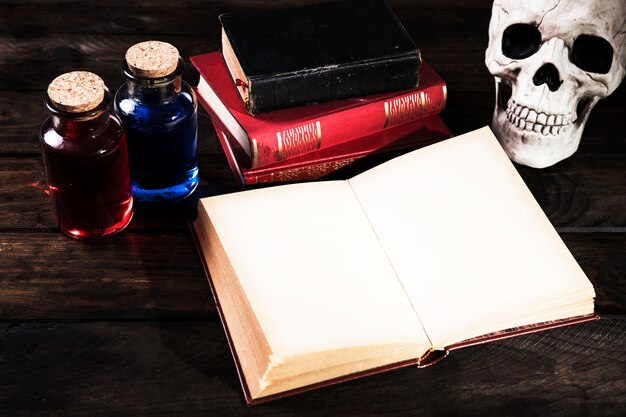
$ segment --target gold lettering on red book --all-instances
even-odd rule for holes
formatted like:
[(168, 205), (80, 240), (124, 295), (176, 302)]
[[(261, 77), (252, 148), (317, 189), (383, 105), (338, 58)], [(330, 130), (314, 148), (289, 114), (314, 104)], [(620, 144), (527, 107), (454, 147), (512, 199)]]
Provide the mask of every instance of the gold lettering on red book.
[(314, 180), (344, 167), (354, 161), (356, 158), (348, 158), (343, 160), (316, 164), (311, 166), (298, 168), (289, 169), (270, 174), (264, 177), (255, 176), (254, 183), (283, 182), (306, 180)]
[(278, 156), (279, 160), (285, 159), (313, 151), (319, 149), (321, 145), (322, 135), (320, 121), (315, 121), (277, 132)]
[(442, 106), (441, 100), (433, 100), (426, 92), (420, 91), (384, 102), (385, 121), (384, 128), (392, 127), (422, 118), (426, 115), (435, 113), (441, 110)]

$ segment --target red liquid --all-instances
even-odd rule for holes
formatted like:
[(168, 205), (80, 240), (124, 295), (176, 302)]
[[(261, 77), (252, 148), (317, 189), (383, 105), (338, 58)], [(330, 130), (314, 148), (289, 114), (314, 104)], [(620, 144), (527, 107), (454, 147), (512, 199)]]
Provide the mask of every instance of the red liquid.
[(129, 161), (126, 136), (118, 118), (105, 114), (97, 119), (85, 122), (67, 121), (48, 119), (42, 127), (40, 142), (51, 197), (58, 225), (61, 231), (71, 237), (79, 239), (92, 239), (106, 236), (120, 231), (127, 226), (133, 216), (133, 202), (130, 185)]

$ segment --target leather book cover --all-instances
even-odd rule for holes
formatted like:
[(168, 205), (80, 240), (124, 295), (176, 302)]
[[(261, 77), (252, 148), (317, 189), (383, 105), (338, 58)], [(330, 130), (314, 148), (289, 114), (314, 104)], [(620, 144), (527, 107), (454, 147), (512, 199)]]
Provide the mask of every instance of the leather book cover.
[(439, 116), (435, 115), (364, 137), (287, 160), (279, 162), (258, 169), (246, 169), (239, 162), (240, 155), (236, 152), (236, 141), (231, 134), (223, 125), (203, 97), (198, 94), (199, 102), (210, 115), (216, 132), (238, 186), (242, 189), (246, 186), (267, 183), (309, 180), (316, 180), (368, 155), (414, 148), (428, 145), (451, 137), (452, 135)]
[[(220, 101), (212, 107), (222, 106), (221, 112), (215, 107), (213, 112), (234, 136), (233, 146), (241, 166), (245, 168), (261, 168), (347, 142), (356, 144), (355, 139), (396, 127), (439, 113), (445, 106), (447, 92), (445, 81), (429, 66), (423, 63), (420, 87), (413, 89), (281, 110), (262, 114), (255, 117), (248, 114), (226, 67), (221, 52), (192, 56), (191, 61), (200, 73), (201, 79), (198, 89), (198, 96), (203, 98), (206, 104), (212, 100), (202, 95), (213, 95), (213, 102)], [(210, 90), (202, 90), (205, 82)]]
[[(392, 153), (395, 151), (416, 149), (451, 137), (451, 134), (439, 116), (432, 116), (428, 118), (398, 128), (382, 132), (358, 139), (358, 144), (344, 144), (331, 148), (318, 151), (284, 163), (258, 169), (242, 169), (244, 180), (246, 185), (319, 179), (348, 165), (367, 156), (374, 154)], [(363, 145), (359, 150), (358, 145)]]
[(317, 103), (414, 87), (418, 85), (420, 65), (420, 53), (415, 44), (385, 0), (342, 0), (334, 2), (287, 9), (221, 15), (220, 20), (224, 32), (241, 68), (246, 75), (249, 100), (248, 110), (253, 114), (311, 103)]

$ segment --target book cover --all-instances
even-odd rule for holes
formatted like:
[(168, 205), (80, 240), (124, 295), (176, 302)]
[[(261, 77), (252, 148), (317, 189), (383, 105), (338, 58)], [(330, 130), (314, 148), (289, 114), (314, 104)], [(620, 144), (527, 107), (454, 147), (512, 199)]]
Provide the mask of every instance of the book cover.
[(334, 2), (277, 10), (221, 15), (223, 51), (234, 79), (238, 80), (240, 91), (250, 113), (254, 114), (312, 103), (317, 103), (415, 87), (419, 82), (420, 54), (417, 47), (385, 0), (343, 0)]
[(424, 366), (463, 346), (595, 319), (593, 286), (556, 232), (488, 127), (403, 155), (345, 181), (331, 181), (280, 186), (201, 199), (194, 228), (201, 257), (208, 268), (210, 280), (249, 403), (260, 402), (384, 370), (412, 364)]
[(217, 52), (192, 57), (191, 61), (201, 74), (197, 92), (235, 140), (233, 146), (241, 165), (246, 168), (258, 168), (333, 146), (417, 120), (441, 112), (445, 106), (447, 91), (444, 81), (429, 65), (423, 63), (421, 81), (418, 88), (383, 94), (268, 112), (254, 117), (248, 114), (226, 67), (221, 53)]
[[(216, 118), (212, 117), (213, 124), (219, 141), (223, 149), (234, 177), (240, 189), (251, 185), (295, 181), (314, 180), (319, 179), (352, 163), (366, 156), (378, 153), (383, 153), (415, 148), (428, 145), (448, 138), (452, 135), (439, 116), (435, 115), (365, 137), (356, 139), (352, 142), (345, 143), (257, 169), (247, 169), (240, 166), (232, 146), (234, 140)], [(205, 103), (200, 97), (200, 103), (206, 107)], [(210, 109), (206, 110), (211, 114)]]

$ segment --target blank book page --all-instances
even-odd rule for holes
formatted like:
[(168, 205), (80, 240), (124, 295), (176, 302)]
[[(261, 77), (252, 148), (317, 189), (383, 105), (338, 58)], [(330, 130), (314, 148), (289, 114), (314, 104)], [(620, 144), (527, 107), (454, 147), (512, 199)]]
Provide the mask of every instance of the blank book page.
[[(350, 182), (429, 336), (435, 346), (442, 347), (461, 340), (517, 325), (518, 317), (548, 310), (563, 300), (574, 302), (591, 300), (594, 294), (592, 286), (554, 229), (489, 129), (484, 128), (407, 154), (353, 178)], [(593, 303), (587, 303), (581, 314), (593, 313)]]

